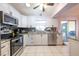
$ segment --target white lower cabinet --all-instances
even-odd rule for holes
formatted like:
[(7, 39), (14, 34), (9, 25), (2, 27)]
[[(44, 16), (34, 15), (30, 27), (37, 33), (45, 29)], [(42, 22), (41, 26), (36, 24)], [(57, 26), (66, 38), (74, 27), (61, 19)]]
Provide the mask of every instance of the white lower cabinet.
[(47, 34), (43, 34), (42, 37), (41, 44), (44, 45), (48, 45), (48, 35)]
[(32, 35), (28, 34), (28, 38), (26, 44), (27, 45), (32, 45), (33, 43), (32, 39)]
[(28, 35), (29, 34), (24, 34), (23, 37), (23, 45), (25, 48), (28, 43), (28, 38), (29, 40)]
[(10, 56), (10, 41), (6, 41), (8, 42), (1, 43), (1, 56)]
[(35, 45), (41, 45), (41, 35), (40, 34), (37, 34), (33, 35), (34, 46)]
[(57, 35), (57, 45), (62, 45), (64, 43), (64, 39), (63, 41), (62, 35)]
[(24, 48), (26, 45), (33, 45), (32, 36), (31, 34), (26, 34), (22, 35), (25, 37), (23, 37), (24, 41), (23, 39), (24, 43), (23, 41)]
[(26, 45), (48, 45), (48, 39), (47, 34), (28, 34), (28, 39), (26, 39)]

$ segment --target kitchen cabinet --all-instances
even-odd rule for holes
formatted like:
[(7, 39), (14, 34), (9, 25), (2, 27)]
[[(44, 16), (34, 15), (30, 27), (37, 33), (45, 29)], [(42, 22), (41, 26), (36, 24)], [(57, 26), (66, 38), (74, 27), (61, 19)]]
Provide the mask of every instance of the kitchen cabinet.
[(28, 34), (28, 39), (26, 41), (26, 45), (34, 45), (34, 37), (33, 39), (34, 35), (32, 34)]
[(29, 37), (28, 35), (29, 39), (27, 39), (26, 45), (48, 45), (48, 38), (47, 34), (43, 34), (39, 33), (40, 34), (36, 33), (29, 33)]
[(57, 35), (57, 45), (63, 45), (64, 43), (64, 41), (62, 35)]
[(1, 41), (1, 56), (10, 56), (10, 41), (7, 41), (3, 43)]
[(35, 27), (36, 26), (35, 23), (35, 17), (33, 16), (27, 16), (27, 27)]
[[(57, 35), (57, 39), (55, 39), (55, 36), (53, 37), (52, 34), (51, 34), (50, 33), (48, 34), (48, 33), (36, 33), (36, 32), (30, 32), (30, 33), (24, 35), (24, 46), (26, 46), (26, 45), (38, 45), (39, 46), (39, 45), (46, 45), (47, 46), (47, 45), (63, 45), (63, 40), (62, 37), (60, 35)], [(54, 39), (53, 39), (54, 38)]]
[(28, 34), (28, 38), (29, 37), (26, 41), (26, 45), (39, 45), (41, 42), (41, 37), (38, 33), (37, 35), (35, 34)]
[(24, 40), (23, 44), (25, 48), (26, 46), (27, 45), (33, 45), (33, 43), (32, 39), (33, 41), (32, 37), (34, 37), (30, 34), (24, 34), (23, 37), (23, 42)]
[(41, 45), (41, 35), (39, 34), (34, 34), (32, 37), (33, 45)]
[(42, 34), (41, 40), (42, 38), (41, 43), (43, 45), (48, 45), (48, 35), (46, 34)]
[(22, 18), (21, 23), (22, 21), (21, 26), (23, 27), (27, 27), (27, 16), (22, 16)]
[(43, 34), (45, 33), (41, 34), (36, 34), (34, 38), (35, 45), (48, 45), (48, 41), (47, 34)]
[(23, 34), (23, 46), (26, 47), (26, 46), (29, 42), (28, 41), (29, 37), (28, 39), (28, 34)]
[(27, 16), (21, 15), (21, 17), (18, 21), (18, 27), (25, 27), (23, 28), (28, 27), (27, 24), (28, 23), (27, 20)]

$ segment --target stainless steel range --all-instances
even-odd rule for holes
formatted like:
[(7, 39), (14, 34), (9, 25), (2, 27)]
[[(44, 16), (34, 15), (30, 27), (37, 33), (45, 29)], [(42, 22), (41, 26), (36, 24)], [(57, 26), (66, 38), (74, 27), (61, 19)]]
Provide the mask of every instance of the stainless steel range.
[(24, 36), (20, 35), (17, 37), (12, 39), (10, 45), (11, 43), (11, 56), (20, 55), (23, 51), (23, 37)]
[[(23, 51), (23, 38), (22, 35), (19, 35), (18, 30), (17, 31), (18, 19), (10, 15), (9, 15), (5, 13), (3, 11), (0, 11), (0, 29), (1, 31), (0, 31), (0, 35), (1, 35), (0, 42), (2, 40), (10, 39), (10, 54), (12, 57), (13, 55), (19, 55), (21, 51), (22, 52)], [(1, 49), (1, 46), (0, 46)], [(1, 50), (0, 51), (1, 51)], [(1, 52), (0, 52), (1, 53)]]

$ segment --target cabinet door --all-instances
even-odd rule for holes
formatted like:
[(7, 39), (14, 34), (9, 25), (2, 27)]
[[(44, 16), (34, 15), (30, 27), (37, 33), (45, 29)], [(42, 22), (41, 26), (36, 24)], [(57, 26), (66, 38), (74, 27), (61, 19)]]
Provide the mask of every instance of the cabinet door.
[(62, 35), (57, 35), (57, 45), (62, 45), (64, 41)]
[(21, 27), (27, 27), (27, 17), (26, 16), (22, 16), (22, 21), (21, 19), (22, 24), (21, 22)]
[(42, 39), (41, 44), (44, 45), (48, 45), (48, 35), (46, 34), (42, 34)]
[(21, 17), (18, 21), (18, 27), (27, 27), (27, 16), (20, 15), (22, 16), (19, 17)]
[(24, 48), (28, 43), (28, 38), (29, 40), (28, 35), (29, 34), (24, 34), (23, 37), (24, 35), (23, 40), (24, 38), (23, 42)]
[(29, 39), (27, 41), (27, 45), (41, 45), (41, 35), (39, 34), (29, 34)]
[(1, 44), (1, 56), (10, 56), (10, 41), (8, 41), (6, 42)]
[(34, 39), (34, 44), (37, 45), (41, 45), (41, 35), (39, 34), (35, 34)]
[(28, 39), (26, 41), (26, 45), (34, 45), (33, 36), (32, 34), (28, 34)]
[(30, 40), (31, 38), (29, 34), (28, 33), (28, 38), (26, 39), (25, 37), (26, 41), (26, 45), (30, 45)]

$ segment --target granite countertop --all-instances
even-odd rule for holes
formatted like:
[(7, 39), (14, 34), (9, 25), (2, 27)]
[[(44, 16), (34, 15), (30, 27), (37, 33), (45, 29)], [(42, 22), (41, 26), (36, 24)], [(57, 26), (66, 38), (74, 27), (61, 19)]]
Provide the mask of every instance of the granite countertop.
[[(52, 34), (54, 32), (50, 31), (37, 31), (33, 32), (28, 32), (28, 34)], [(57, 32), (56, 31), (56, 33), (57, 33)]]
[[(19, 33), (20, 35), (29, 34), (52, 34), (53, 32), (51, 31), (29, 31), (28, 33), (24, 32), (26, 33), (22, 32), (24, 33)], [(55, 32), (54, 33), (60, 34), (56, 32)]]
[(19, 35), (27, 34), (29, 33), (24, 32), (26, 33), (19, 33)]

